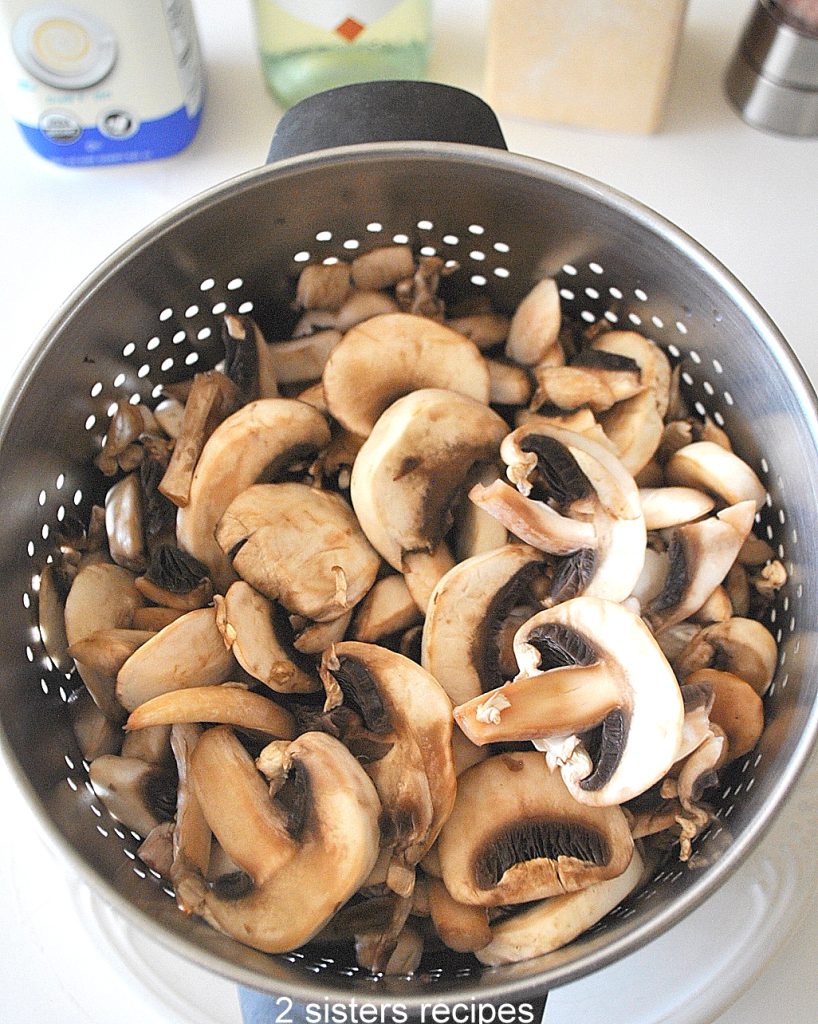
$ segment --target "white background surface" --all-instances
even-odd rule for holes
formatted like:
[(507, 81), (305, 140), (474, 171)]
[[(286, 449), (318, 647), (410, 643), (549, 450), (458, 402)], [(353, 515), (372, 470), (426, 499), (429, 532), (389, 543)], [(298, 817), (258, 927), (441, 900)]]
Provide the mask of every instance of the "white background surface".
[[(818, 349), (815, 342), (818, 303), (818, 141), (776, 137), (750, 129), (737, 118), (722, 94), (721, 79), (751, 5), (747, 0), (691, 0), (677, 69), (661, 131), (650, 137), (615, 135), (503, 118), (502, 123), (509, 149), (572, 167), (625, 191), (667, 216), (708, 248), (738, 276), (777, 322), (814, 380), (818, 380)], [(0, 294), (3, 310), (0, 387), (5, 388), (45, 322), (90, 271), (128, 237), (179, 202), (263, 161), (280, 111), (266, 93), (256, 57), (249, 3), (194, 0), (209, 82), (203, 126), (190, 148), (168, 161), (102, 169), (65, 169), (50, 165), (27, 149), (8, 116), (0, 109)], [(70, 903), (37, 891), (38, 871), (51, 869), (30, 820), (0, 777), (2, 834), (13, 831), (15, 855), (0, 874), (0, 1021), (16, 1024), (44, 1021), (77, 1024), (113, 1019), (120, 1004), (119, 1021), (178, 1021), (175, 1011), (159, 1012), (114, 964), (118, 957), (96, 947), (94, 971), (65, 969), (87, 946), (70, 917), (48, 919)], [(807, 891), (794, 900), (805, 911), (782, 950), (737, 1004), (719, 1019), (719, 1024), (760, 1024), (777, 1019), (792, 1024), (813, 1024), (818, 1016), (818, 991), (814, 978), (818, 949), (818, 928)], [(435, 6), (435, 43), (429, 77), (480, 92), (486, 2), (441, 0)], [(818, 794), (808, 792), (815, 821)], [(679, 949), (679, 972), (685, 972), (685, 949)], [(96, 1006), (108, 1006), (108, 1016), (97, 1016)], [(58, 874), (48, 884), (66, 887)], [(106, 998), (91, 1000), (94, 987)]]

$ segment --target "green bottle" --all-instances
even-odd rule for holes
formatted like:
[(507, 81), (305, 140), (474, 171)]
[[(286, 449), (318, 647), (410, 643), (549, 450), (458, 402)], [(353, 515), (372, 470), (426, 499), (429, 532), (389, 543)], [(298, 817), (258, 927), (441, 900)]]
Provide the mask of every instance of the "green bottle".
[(422, 78), (425, 73), (430, 45), (430, 0), (283, 0), (255, 0), (256, 23), (261, 61), (269, 88), (276, 100), (286, 108), (309, 95), (332, 87), (369, 80)]

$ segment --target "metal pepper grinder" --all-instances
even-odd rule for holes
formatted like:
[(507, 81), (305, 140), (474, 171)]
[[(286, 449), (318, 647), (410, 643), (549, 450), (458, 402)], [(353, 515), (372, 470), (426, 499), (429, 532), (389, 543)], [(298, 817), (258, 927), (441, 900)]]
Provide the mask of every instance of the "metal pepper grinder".
[(818, 136), (818, 3), (814, 0), (757, 0), (756, 7), (747, 24), (725, 78), (727, 96), (745, 121), (755, 127), (794, 136)]

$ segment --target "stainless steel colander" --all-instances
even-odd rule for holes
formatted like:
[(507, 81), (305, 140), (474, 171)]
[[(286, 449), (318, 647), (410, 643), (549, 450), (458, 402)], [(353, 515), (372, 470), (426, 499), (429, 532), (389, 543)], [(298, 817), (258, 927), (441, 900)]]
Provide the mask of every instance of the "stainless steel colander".
[[(429, 1001), (523, 1001), (633, 951), (686, 915), (722, 882), (758, 842), (803, 766), (818, 729), (817, 544), (818, 408), (813, 391), (785, 341), (757, 303), (717, 261), (686, 235), (650, 210), (594, 181), (553, 165), (461, 141), (375, 142), (292, 156), (237, 178), (175, 210), (120, 249), (73, 295), (51, 323), (24, 366), (1, 417), (0, 460), (3, 500), (0, 535), (5, 601), (0, 629), (4, 662), (0, 699), (1, 736), (11, 770), (60, 853), (90, 886), (161, 943), (245, 985), (306, 1001), (355, 997), (376, 1003), (398, 999), (412, 1010)], [(716, 820), (701, 838), (689, 867), (670, 859), (659, 865), (652, 881), (571, 946), (539, 960), (496, 969), (481, 969), (470, 957), (436, 953), (410, 978), (370, 978), (354, 964), (310, 949), (273, 957), (243, 947), (176, 909), (171, 886), (136, 859), (137, 838), (112, 819), (93, 794), (70, 726), (67, 705), (80, 679), (62, 674), (49, 661), (36, 628), (38, 576), (50, 556), (53, 534), (67, 515), (85, 518), (107, 485), (90, 467), (117, 399), (153, 404), (165, 384), (212, 365), (221, 357), (219, 335), (223, 312), (252, 312), (273, 337), (288, 311), (294, 280), (304, 263), (344, 258), (392, 240), (457, 261), (462, 269), (448, 282), (463, 292), (488, 292), (497, 308), (511, 310), (538, 277), (556, 277), (567, 313), (590, 324), (599, 320), (642, 331), (683, 363), (683, 384), (690, 407), (723, 425), (769, 490), (757, 530), (773, 545), (789, 576), (764, 621), (779, 641), (779, 670), (765, 700), (767, 727), (757, 749), (733, 765), (713, 792)], [(470, 120), (465, 136), (498, 142)]]

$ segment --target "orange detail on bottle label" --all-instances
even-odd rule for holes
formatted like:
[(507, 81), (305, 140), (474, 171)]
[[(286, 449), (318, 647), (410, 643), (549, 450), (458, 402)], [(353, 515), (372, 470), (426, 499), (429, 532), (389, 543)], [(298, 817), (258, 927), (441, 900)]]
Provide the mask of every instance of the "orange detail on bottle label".
[(353, 18), (348, 17), (334, 28), (335, 33), (343, 37), (348, 42), (354, 41), (366, 26)]

